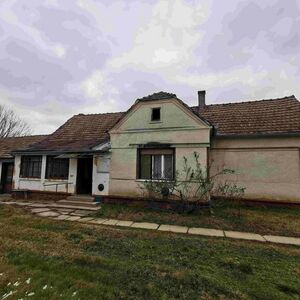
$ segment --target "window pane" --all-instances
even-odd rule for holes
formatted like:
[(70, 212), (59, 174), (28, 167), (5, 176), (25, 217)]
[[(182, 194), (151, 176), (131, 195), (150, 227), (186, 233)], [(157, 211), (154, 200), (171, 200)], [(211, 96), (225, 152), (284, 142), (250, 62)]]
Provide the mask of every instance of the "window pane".
[(30, 177), (40, 178), (41, 176), (41, 168), (42, 156), (23, 156), (21, 159), (21, 170), (20, 175), (21, 177), (25, 177), (32, 178)]
[(161, 170), (162, 166), (162, 156), (160, 155), (155, 155), (151, 156), (153, 157), (153, 164), (152, 169), (153, 167), (152, 174), (152, 178), (154, 179), (158, 179), (162, 178)]
[(164, 174), (165, 178), (169, 179), (173, 179), (173, 156), (171, 155), (165, 155), (164, 158)]
[(150, 179), (151, 177), (151, 155), (141, 155), (140, 158), (140, 178), (143, 179)]
[(68, 179), (69, 165), (69, 159), (59, 158), (48, 156), (47, 159), (46, 174), (46, 178), (55, 179)]

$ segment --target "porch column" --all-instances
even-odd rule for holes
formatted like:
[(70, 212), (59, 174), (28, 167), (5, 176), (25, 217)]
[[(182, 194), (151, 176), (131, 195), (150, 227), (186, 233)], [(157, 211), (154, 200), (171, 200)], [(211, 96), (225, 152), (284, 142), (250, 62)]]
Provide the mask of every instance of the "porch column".
[(21, 161), (21, 157), (22, 156), (18, 155), (16, 157), (15, 155), (14, 165), (13, 182), (13, 189), (19, 189), (19, 179), (20, 175)]
[(47, 157), (48, 156), (44, 155), (42, 157), (41, 173), (41, 185), (40, 190), (42, 191), (44, 190), (44, 186), (46, 171), (46, 163)]

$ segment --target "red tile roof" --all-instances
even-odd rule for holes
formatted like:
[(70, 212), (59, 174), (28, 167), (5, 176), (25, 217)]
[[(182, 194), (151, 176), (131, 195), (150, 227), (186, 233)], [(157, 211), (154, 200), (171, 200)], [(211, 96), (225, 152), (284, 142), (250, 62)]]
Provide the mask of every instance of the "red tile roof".
[(35, 143), (40, 141), (46, 137), (46, 135), (32, 135), (34, 136), (30, 136), (14, 137), (0, 138), (0, 158), (12, 158), (11, 152), (17, 149), (25, 149), (29, 147), (31, 145)]
[[(242, 135), (296, 133), (300, 133), (300, 102), (293, 96), (283, 98), (235, 103), (206, 105), (204, 108), (199, 110), (198, 107), (189, 107), (194, 113), (214, 126), (216, 135), (220, 136), (229, 135)], [(75, 115), (59, 128), (55, 132), (39, 142), (28, 148), (32, 151), (57, 151), (61, 152), (68, 151), (89, 151), (95, 146), (109, 140), (109, 136), (108, 132), (127, 112), (119, 112), (117, 113), (93, 114), (84, 115), (84, 114)], [(166, 99), (167, 96), (174, 98), (177, 95), (160, 92), (141, 99), (148, 100), (153, 100)]]
[(282, 98), (235, 103), (206, 105), (203, 109), (198, 110), (198, 107), (192, 107), (195, 113), (200, 115), (210, 122), (215, 127), (217, 135), (242, 135), (265, 134), (300, 133), (300, 102), (293, 96), (292, 96)]
[(89, 151), (93, 147), (109, 140), (109, 136), (108, 132), (123, 115), (125, 113), (117, 113), (93, 114), (84, 115), (84, 114), (75, 115), (53, 133), (43, 140), (29, 148), (32, 151), (40, 151), (44, 150), (51, 151)]

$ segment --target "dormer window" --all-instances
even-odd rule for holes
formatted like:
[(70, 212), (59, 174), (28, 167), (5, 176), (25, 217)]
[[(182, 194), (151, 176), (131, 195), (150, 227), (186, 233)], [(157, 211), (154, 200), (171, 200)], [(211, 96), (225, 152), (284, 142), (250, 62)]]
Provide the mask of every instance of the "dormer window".
[(160, 110), (162, 109), (158, 108), (152, 108), (151, 121), (160, 121), (161, 119), (161, 112)]

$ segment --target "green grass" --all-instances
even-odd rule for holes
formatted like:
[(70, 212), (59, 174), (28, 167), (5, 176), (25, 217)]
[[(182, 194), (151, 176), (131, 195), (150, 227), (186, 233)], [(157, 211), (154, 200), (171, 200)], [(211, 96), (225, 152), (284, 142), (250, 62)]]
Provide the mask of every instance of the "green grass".
[[(0, 206), (0, 298), (9, 291), (17, 292), (6, 299), (20, 299), (30, 292), (35, 294), (28, 299), (230, 299), (300, 299), (300, 248), (242, 241), (181, 235), (160, 232), (87, 225), (81, 223), (57, 221), (31, 216), (18, 209)], [(25, 282), (31, 277), (30, 284)], [(16, 281), (19, 286), (13, 286)]]
[(300, 207), (294, 207), (271, 206), (253, 205), (247, 205), (245, 204), (237, 205), (230, 202), (218, 201), (214, 201), (212, 209), (213, 215), (207, 207), (199, 212), (191, 214), (181, 214), (170, 211), (155, 210), (155, 209), (117, 204), (102, 204), (102, 209), (97, 212), (96, 216), (102, 218), (113, 218), (125, 220), (138, 221), (153, 222), (161, 224), (173, 224), (194, 227), (204, 227), (231, 230), (253, 232), (264, 234), (270, 234), (290, 236), (300, 237)]

